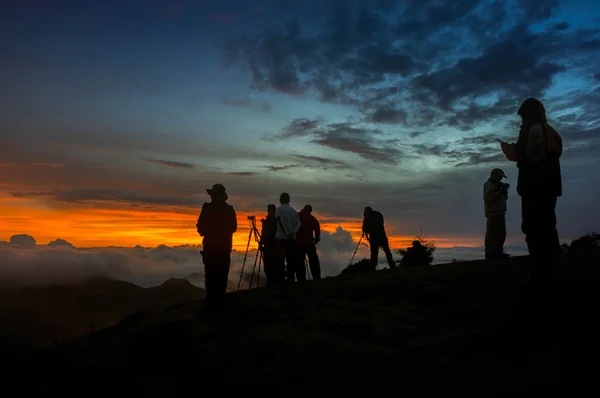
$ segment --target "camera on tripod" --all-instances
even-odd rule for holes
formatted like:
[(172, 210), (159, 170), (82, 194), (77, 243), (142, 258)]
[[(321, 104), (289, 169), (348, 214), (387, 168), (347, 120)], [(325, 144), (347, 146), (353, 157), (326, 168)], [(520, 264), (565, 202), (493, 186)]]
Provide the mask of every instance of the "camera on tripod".
[(254, 221), (256, 220), (256, 216), (254, 215), (250, 216), (248, 216), (247, 219), (250, 220)]

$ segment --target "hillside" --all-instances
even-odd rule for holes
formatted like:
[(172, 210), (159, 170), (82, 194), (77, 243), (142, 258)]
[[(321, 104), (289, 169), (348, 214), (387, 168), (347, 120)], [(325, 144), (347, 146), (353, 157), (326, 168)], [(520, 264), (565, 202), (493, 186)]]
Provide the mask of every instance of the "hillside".
[(27, 349), (34, 347), (46, 347), (58, 341), (62, 341), (114, 325), (126, 316), (142, 311), (157, 310), (178, 303), (203, 298), (204, 290), (193, 286), (185, 279), (170, 279), (160, 286), (149, 288), (143, 288), (127, 282), (107, 279), (91, 279), (84, 282), (75, 284), (19, 288), (8, 288), (0, 289), (0, 351), (8, 349), (14, 350)]
[[(598, 255), (572, 255), (563, 257), (561, 282), (547, 294), (523, 283), (526, 258), (513, 258), (505, 263), (493, 265), (479, 261), (434, 267), (387, 270), (361, 275), (348, 275), (276, 290), (260, 289), (229, 294), (226, 312), (218, 316), (203, 313), (200, 300), (178, 305), (166, 310), (127, 318), (115, 327), (67, 343), (40, 357), (20, 358), (29, 373), (40, 371), (35, 388), (65, 394), (78, 394), (81, 385), (94, 386), (93, 392), (102, 395), (172, 396), (181, 393), (201, 393), (206, 390), (234, 393), (289, 396), (363, 394), (417, 391), (421, 394), (432, 391), (471, 390), (484, 395), (493, 395), (501, 391), (514, 393), (533, 388), (538, 392), (568, 388), (571, 393), (590, 381), (598, 352), (597, 304), (600, 300), (600, 263)], [(62, 383), (59, 375), (68, 375), (72, 383)], [(18, 363), (13, 363), (13, 370), (19, 371)], [(86, 397), (92, 393), (86, 387)]]

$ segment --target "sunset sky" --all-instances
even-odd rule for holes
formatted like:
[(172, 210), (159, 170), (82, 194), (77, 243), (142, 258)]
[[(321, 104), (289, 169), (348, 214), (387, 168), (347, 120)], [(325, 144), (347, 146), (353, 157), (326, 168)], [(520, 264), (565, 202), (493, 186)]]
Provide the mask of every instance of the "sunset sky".
[(340, 225), (358, 240), (364, 205), (383, 212), (393, 247), (403, 246), (421, 230), (441, 247), (482, 245), (485, 226), (481, 188), (493, 167), (503, 167), (511, 184), (508, 219), (508, 243), (522, 242), (516, 166), (504, 159), (494, 138), (516, 139), (519, 123), (515, 110), (527, 96), (538, 96), (545, 102), (550, 122), (564, 138), (563, 172), (564, 194), (558, 204), (558, 227), (563, 242), (599, 229), (600, 166), (600, 10), (589, 1), (517, 0), (420, 0), (310, 1), (238, 0), (61, 1), (23, 0), (1, 6), (0, 27), (0, 242), (20, 233), (32, 235), (41, 245), (60, 237), (80, 247), (200, 244), (195, 225), (201, 204), (208, 199), (205, 189), (218, 182), (225, 184), (239, 218), (239, 233), (235, 235), (236, 249), (246, 245), (249, 215), (264, 216), (268, 203), (277, 203), (280, 192), (290, 192), (295, 209), (311, 203), (325, 230), (332, 232)]

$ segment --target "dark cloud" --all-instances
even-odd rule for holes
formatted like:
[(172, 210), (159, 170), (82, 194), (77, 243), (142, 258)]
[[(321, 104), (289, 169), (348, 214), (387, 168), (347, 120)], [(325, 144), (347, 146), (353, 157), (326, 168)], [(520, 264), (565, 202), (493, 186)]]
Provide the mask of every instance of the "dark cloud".
[(477, 98), (493, 92), (507, 94), (511, 97), (539, 96), (551, 85), (553, 75), (565, 69), (562, 65), (544, 60), (544, 54), (536, 43), (538, 38), (527, 31), (524, 27), (520, 26), (508, 35), (510, 37), (488, 47), (481, 56), (470, 58), (463, 58), (451, 67), (439, 70), (416, 78), (414, 84), (416, 88), (434, 96), (435, 104), (444, 109), (452, 109), (458, 100), (466, 98), (471, 102)]
[(58, 238), (50, 242), (49, 242), (47, 246), (52, 248), (63, 247), (69, 248), (71, 249), (75, 249), (75, 246), (69, 242), (63, 239)]
[[(172, 155), (180, 155), (196, 156), (200, 155), (211, 156), (210, 148), (190, 138), (167, 133), (146, 133), (126, 130), (122, 131), (92, 128), (83, 128), (75, 129), (30, 125), (25, 122), (11, 128), (7, 126), (3, 129), (2, 136), (11, 141), (12, 145), (19, 148), (15, 157), (19, 157), (25, 152), (31, 152), (35, 150), (47, 152), (54, 151), (70, 151), (69, 156), (74, 156), (78, 153), (83, 153), (131, 155), (133, 153), (160, 153)], [(34, 149), (27, 143), (35, 141), (37, 145)]]
[(231, 172), (227, 175), (234, 176), (247, 177), (259, 175), (261, 173), (253, 172)]
[(365, 120), (372, 123), (393, 124), (397, 124), (405, 122), (406, 118), (406, 112), (402, 110), (396, 109), (389, 105), (382, 105), (384, 106), (377, 107)]
[(394, 33), (400, 37), (417, 38), (424, 39), (436, 33), (444, 27), (459, 25), (465, 17), (469, 15), (482, 0), (464, 0), (459, 2), (447, 1), (436, 2), (428, 1), (411, 1), (407, 2), (397, 23), (394, 27)]
[(568, 22), (562, 22), (555, 24), (550, 27), (549, 31), (554, 32), (560, 32), (565, 31), (569, 29), (570, 25)]
[(501, 153), (499, 145), (495, 138), (507, 139), (504, 137), (500, 137), (493, 134), (487, 134), (483, 135), (466, 137), (441, 144), (415, 144), (411, 146), (412, 150), (419, 156), (431, 156), (439, 158), (442, 162), (453, 165), (456, 167), (481, 165), (488, 164), (496, 164), (500, 162), (506, 162), (505, 156)]
[(395, 139), (388, 138), (378, 129), (374, 129), (363, 127), (358, 124), (348, 122), (340, 123), (326, 123), (319, 119), (310, 120), (304, 119), (295, 119), (278, 135), (280, 138), (301, 137), (309, 137), (311, 142), (322, 146), (341, 151), (356, 154), (368, 160), (380, 163), (391, 164), (397, 164), (403, 153), (398, 147), (398, 141)]
[(281, 138), (293, 138), (312, 135), (322, 133), (319, 129), (321, 124), (323, 120), (318, 118), (313, 120), (305, 119), (296, 119), (292, 120), (289, 125), (285, 127), (282, 133), (278, 135)]
[(198, 205), (198, 199), (190, 197), (179, 197), (176, 195), (162, 195), (149, 192), (137, 191), (131, 191), (116, 189), (71, 189), (69, 190), (58, 190), (46, 192), (20, 192), (12, 193), (12, 196), (20, 198), (37, 197), (45, 196), (61, 202), (76, 203), (81, 204), (91, 202), (126, 203), (156, 205), (171, 205), (195, 207)]
[(35, 248), (36, 246), (36, 241), (32, 236), (25, 234), (18, 234), (10, 237), (9, 241), (10, 245), (19, 247), (28, 248)]
[(506, 160), (504, 155), (502, 153), (498, 153), (493, 155), (487, 155), (480, 153), (469, 153), (467, 161), (462, 162), (457, 164), (456, 167), (467, 166), (471, 166), (483, 164), (491, 164), (501, 162)]
[(317, 165), (317, 167), (324, 169), (334, 168), (335, 169), (351, 169), (351, 166), (345, 162), (329, 158), (325, 158), (316, 156), (311, 156), (295, 154), (291, 154), (290, 156), (302, 161), (305, 166), (307, 165), (312, 166)]
[(363, 138), (336, 136), (328, 136), (328, 137), (316, 139), (311, 142), (317, 143), (317, 144), (341, 151), (349, 152), (357, 154), (365, 159), (377, 162), (389, 164), (397, 164), (403, 153), (398, 149), (383, 146), (374, 146), (371, 140)]
[(272, 112), (272, 106), (265, 102), (257, 102), (249, 98), (226, 98), (221, 101), (222, 104), (233, 107), (242, 108), (249, 108), (259, 110), (265, 112)]
[[(597, 28), (574, 28), (566, 22), (550, 23), (545, 31), (529, 29), (532, 23), (541, 23), (553, 18), (558, 6), (558, 1), (515, 0), (511, 2), (475, 0), (407, 1), (393, 5), (359, 0), (343, 7), (338, 3), (323, 3), (318, 11), (319, 18), (309, 19), (298, 13), (280, 30), (273, 28), (266, 32), (230, 43), (226, 56), (229, 65), (240, 65), (250, 73), (255, 88), (294, 95), (310, 93), (322, 101), (353, 106), (364, 114), (366, 123), (403, 124), (407, 126), (448, 125), (469, 131), (480, 122), (514, 114), (516, 105), (528, 96), (543, 96), (557, 74), (575, 68), (590, 67), (596, 63), (600, 42)], [(310, 126), (290, 125), (289, 135), (306, 134)], [(340, 144), (331, 147), (355, 148), (344, 138)], [(329, 145), (331, 140), (320, 138), (319, 143)]]
[(158, 164), (169, 167), (176, 168), (190, 169), (196, 167), (194, 164), (183, 162), (164, 160), (144, 157), (142, 159), (148, 162)]
[(266, 171), (274, 172), (286, 170), (293, 168), (298, 167), (298, 165), (292, 164), (288, 165), (280, 166), (263, 166), (268, 170)]
[(33, 191), (35, 192), (16, 192), (10, 193), (10, 195), (16, 198), (39, 198), (43, 197), (52, 196), (52, 192), (37, 192)]
[(530, 0), (518, 0), (518, 3), (522, 8), (525, 14), (525, 17), (530, 20), (535, 21), (545, 20), (553, 16), (554, 12), (558, 8), (559, 4), (559, 0), (548, 0), (544, 1)]

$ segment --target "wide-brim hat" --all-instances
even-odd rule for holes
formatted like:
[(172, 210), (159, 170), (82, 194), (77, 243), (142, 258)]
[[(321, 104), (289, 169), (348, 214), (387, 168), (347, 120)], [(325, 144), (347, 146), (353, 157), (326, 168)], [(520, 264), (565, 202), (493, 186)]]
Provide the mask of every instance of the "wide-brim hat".
[(226, 194), (226, 188), (221, 184), (214, 184), (212, 188), (210, 188), (206, 189), (207, 193), (212, 197), (215, 196), (221, 196)]

